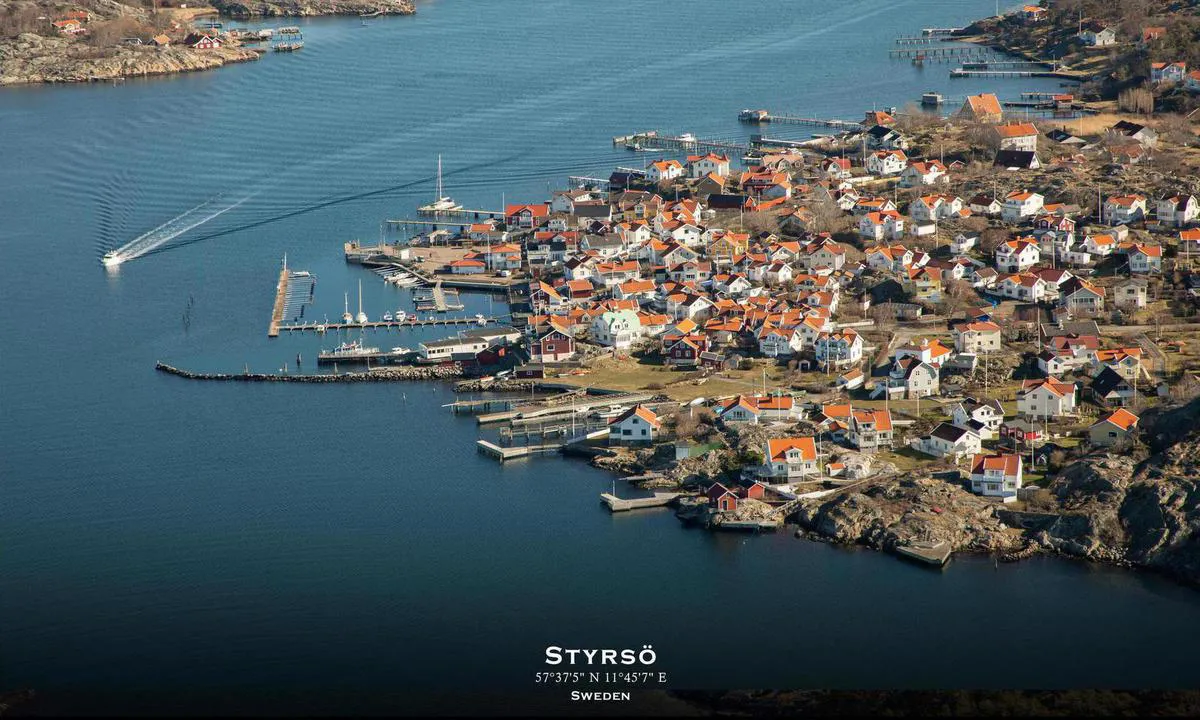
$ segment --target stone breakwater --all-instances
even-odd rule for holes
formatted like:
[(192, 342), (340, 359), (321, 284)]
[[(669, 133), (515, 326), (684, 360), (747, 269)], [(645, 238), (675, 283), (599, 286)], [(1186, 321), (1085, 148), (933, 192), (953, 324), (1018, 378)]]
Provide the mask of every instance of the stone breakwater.
[(178, 368), (158, 361), (155, 370), (183, 378), (193, 380), (240, 382), (288, 382), (313, 383), (381, 382), (448, 379), (462, 376), (463, 372), (461, 365), (420, 367), (416, 366), (392, 367), (353, 373), (329, 374), (293, 374), (239, 373), (198, 373)]

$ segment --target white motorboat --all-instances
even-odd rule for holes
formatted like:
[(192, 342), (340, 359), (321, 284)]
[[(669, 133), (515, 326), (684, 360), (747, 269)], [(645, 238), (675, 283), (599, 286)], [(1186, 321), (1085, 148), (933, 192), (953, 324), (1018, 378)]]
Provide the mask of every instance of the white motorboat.
[(101, 260), (102, 264), (107, 267), (114, 267), (119, 265), (125, 260), (114, 252), (105, 253)]

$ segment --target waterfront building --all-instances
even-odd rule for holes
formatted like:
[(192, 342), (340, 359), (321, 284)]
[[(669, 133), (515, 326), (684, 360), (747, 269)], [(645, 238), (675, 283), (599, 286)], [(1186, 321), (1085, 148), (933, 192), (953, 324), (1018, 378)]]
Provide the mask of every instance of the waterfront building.
[(1023, 480), (1022, 457), (1015, 454), (976, 454), (972, 459), (970, 475), (970, 486), (972, 491), (986, 497), (998, 497), (1006, 503), (1015, 501)]
[(632, 407), (609, 421), (609, 444), (648, 444), (653, 442), (658, 436), (661, 429), (661, 422), (657, 415), (650, 409), (639, 404)]

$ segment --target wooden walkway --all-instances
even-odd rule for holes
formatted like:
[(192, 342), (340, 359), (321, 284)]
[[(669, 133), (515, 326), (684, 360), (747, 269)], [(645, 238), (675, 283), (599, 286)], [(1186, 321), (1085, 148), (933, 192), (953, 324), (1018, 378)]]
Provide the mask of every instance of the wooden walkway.
[(732, 153), (739, 153), (743, 155), (751, 150), (751, 145), (720, 140), (665, 135), (659, 134), (657, 130), (625, 136), (614, 137), (614, 144), (633, 142), (645, 149), (666, 150), (691, 150), (697, 152)]
[(271, 319), (268, 330), (268, 337), (278, 337), (281, 326), (286, 300), (288, 285), (288, 271), (286, 266), (281, 269), (277, 284), (276, 295), (273, 307)]
[(537, 454), (560, 453), (564, 443), (557, 443), (531, 446), (505, 447), (481, 439), (476, 442), (478, 451), (504, 462), (511, 459), (515, 459)]
[[(835, 119), (814, 118), (788, 115), (768, 114), (749, 119), (740, 117), (744, 122), (786, 124), (794, 124), (825, 127), (847, 130), (861, 130), (863, 126), (858, 122)], [(765, 138), (762, 142), (766, 142)]]
[(271, 337), (277, 336), (280, 331), (288, 331), (299, 332), (308, 331), (323, 332), (331, 330), (356, 329), (391, 329), (412, 328), (445, 325), (482, 325), (502, 324), (509, 316), (494, 316), (481, 319), (472, 317), (447, 317), (398, 321), (371, 321), (364, 323), (346, 323), (342, 322), (332, 323), (324, 323), (318, 322), (298, 324), (280, 324), (272, 323), (273, 334), (269, 333)]

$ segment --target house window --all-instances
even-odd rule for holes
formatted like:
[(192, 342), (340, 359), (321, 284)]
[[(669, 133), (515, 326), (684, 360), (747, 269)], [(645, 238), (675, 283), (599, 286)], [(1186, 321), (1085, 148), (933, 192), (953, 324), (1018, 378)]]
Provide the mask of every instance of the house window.
[(642, 436), (646, 436), (647, 434), (647, 430), (642, 428), (641, 433)]
[(633, 435), (631, 430), (626, 428), (622, 430), (622, 435), (625, 436), (629, 436)]

